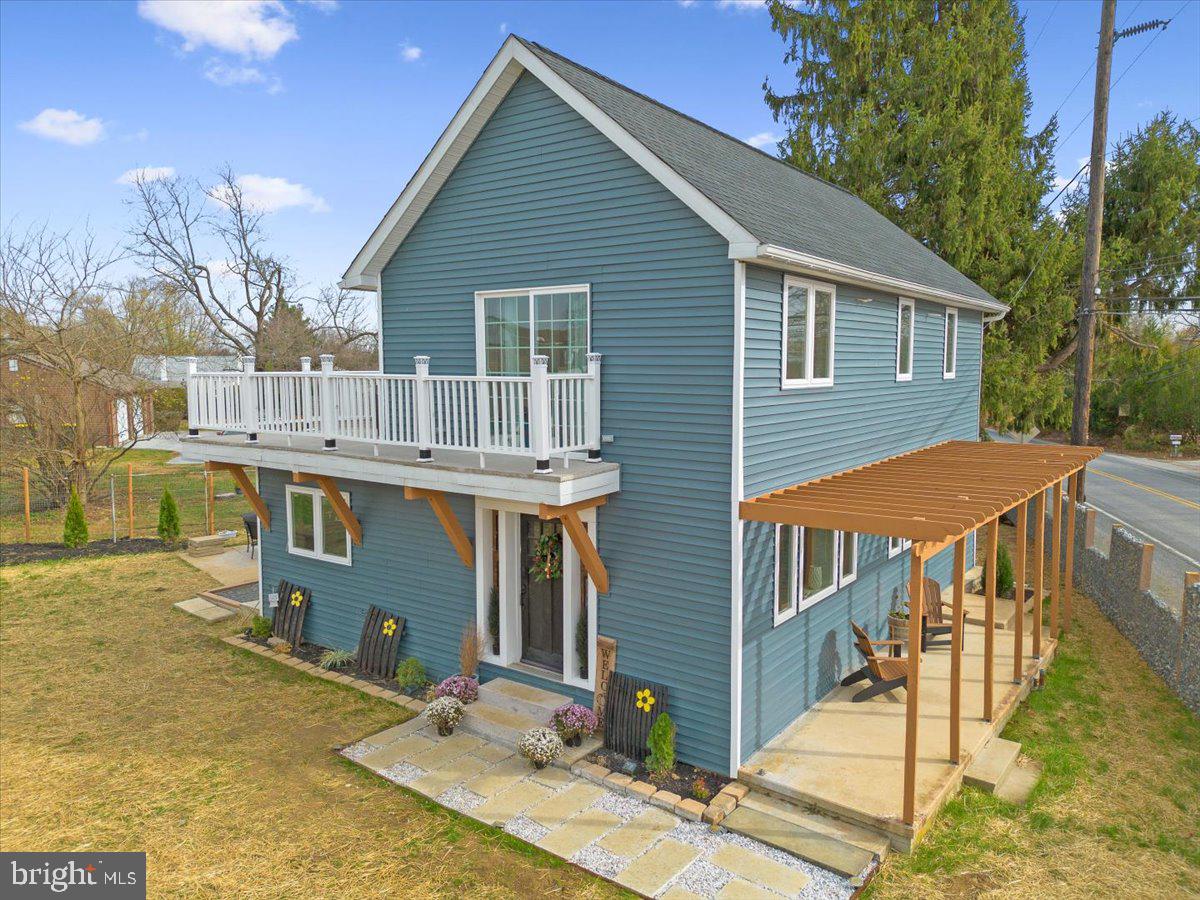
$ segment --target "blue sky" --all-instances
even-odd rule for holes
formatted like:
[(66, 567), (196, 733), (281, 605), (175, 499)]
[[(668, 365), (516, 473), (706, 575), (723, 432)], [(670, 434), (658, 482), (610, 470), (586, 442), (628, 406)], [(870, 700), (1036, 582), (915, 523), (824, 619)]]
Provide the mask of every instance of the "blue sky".
[[(754, 2), (597, 2), (395, 3), (262, 0), (217, 8), (171, 0), (72, 3), (7, 1), (0, 4), (0, 219), (6, 225), (47, 221), (56, 229), (91, 227), (103, 241), (120, 242), (128, 222), (122, 174), (138, 167), (164, 167), (206, 180), (226, 162), (274, 212), (268, 219), (274, 242), (313, 289), (336, 280), (429, 149), (509, 31), (537, 41), (736, 136), (768, 143), (780, 131), (762, 100), (761, 81), (789, 84), (781, 40), (770, 30), (768, 15)], [(1185, 118), (1200, 118), (1200, 2), (1122, 0), (1117, 7), (1117, 25), (1173, 17), (1171, 28), (1117, 43), (1109, 138), (1130, 131), (1165, 107)], [(1021, 2), (1027, 21), (1034, 124), (1039, 128), (1061, 103), (1058, 173), (1070, 177), (1088, 152), (1099, 1)]]

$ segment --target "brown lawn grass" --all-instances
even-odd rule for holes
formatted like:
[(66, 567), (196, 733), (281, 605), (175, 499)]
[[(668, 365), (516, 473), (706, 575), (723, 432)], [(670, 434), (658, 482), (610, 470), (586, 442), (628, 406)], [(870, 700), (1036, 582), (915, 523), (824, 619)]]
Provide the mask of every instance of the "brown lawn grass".
[[(1015, 807), (970, 787), (947, 806), (923, 844), (911, 855), (890, 857), (868, 891), (871, 898), (926, 896), (956, 897), (1153, 898), (1200, 896), (1200, 721), (1183, 707), (1089, 598), (1075, 594), (1073, 629), (1063, 637), (1043, 690), (1034, 693), (1012, 718), (1003, 736), (1022, 743), (1024, 753), (1044, 763), (1044, 775), (1026, 807)], [(1012, 528), (1003, 528), (1004, 539), (1012, 549)]]
[(442, 897), (619, 896), (616, 888), (485, 826), (437, 807), (336, 757), (331, 749), (401, 721), (407, 715), (394, 706), (223, 645), (217, 638), (234, 630), (229, 624), (209, 626), (170, 607), (213, 583), (173, 554), (90, 559), (0, 568), (0, 844), (6, 850), (147, 850), (150, 896), (249, 897)]

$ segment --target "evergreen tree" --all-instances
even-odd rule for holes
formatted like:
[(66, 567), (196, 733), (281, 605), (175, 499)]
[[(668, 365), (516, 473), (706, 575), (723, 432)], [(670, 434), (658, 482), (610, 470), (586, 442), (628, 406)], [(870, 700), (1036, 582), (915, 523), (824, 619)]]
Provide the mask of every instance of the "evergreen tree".
[(178, 543), (180, 536), (180, 523), (177, 505), (169, 489), (164, 489), (160, 502), (157, 532), (158, 536), (164, 543), (171, 544)]
[(779, 91), (764, 83), (767, 104), (789, 131), (780, 149), (792, 164), (849, 189), (1014, 309), (1007, 318), (987, 331), (983, 400), (985, 418), (998, 425), (1063, 424), (1070, 407), (1064, 402), (1064, 374), (1052, 371), (1036, 376), (1035, 369), (1059, 343), (1075, 304), (1063, 274), (1073, 257), (1073, 238), (1042, 205), (1053, 182), (1052, 155), (1057, 124), (1055, 120), (1033, 135), (1026, 130), (1030, 104), (1022, 19), (1011, 0), (895, 0), (887, 3), (820, 0), (796, 7), (772, 0), (772, 27), (786, 43), (785, 61), (796, 66), (795, 90)]
[(69, 548), (85, 547), (89, 539), (88, 527), (83, 505), (74, 487), (71, 487), (64, 524), (63, 539), (64, 545)]

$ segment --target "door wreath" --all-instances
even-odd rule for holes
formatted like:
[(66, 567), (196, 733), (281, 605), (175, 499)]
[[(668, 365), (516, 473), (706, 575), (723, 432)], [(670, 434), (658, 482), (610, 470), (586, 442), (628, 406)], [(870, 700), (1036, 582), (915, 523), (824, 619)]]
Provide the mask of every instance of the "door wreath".
[(561, 536), (554, 531), (544, 531), (538, 539), (532, 557), (532, 565), (529, 571), (537, 581), (548, 581), (562, 576)]

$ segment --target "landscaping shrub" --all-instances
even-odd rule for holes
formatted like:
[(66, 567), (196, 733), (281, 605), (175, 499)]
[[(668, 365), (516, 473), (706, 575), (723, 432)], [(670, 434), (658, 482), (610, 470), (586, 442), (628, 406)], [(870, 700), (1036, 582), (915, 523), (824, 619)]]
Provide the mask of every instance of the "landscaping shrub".
[(321, 655), (317, 664), (323, 669), (328, 670), (345, 667), (355, 660), (355, 653), (344, 649), (326, 649)]
[(476, 675), (483, 648), (482, 641), (474, 620), (472, 620), (463, 630), (460, 641), (460, 675), (472, 677)]
[(250, 627), (252, 636), (256, 638), (264, 639), (270, 637), (273, 629), (273, 623), (271, 619), (260, 615), (255, 615)]
[(408, 657), (398, 665), (396, 673), (396, 680), (401, 690), (415, 687), (419, 688), (425, 686), (428, 680), (423, 664), (415, 657)]
[(707, 803), (712, 798), (712, 792), (706, 780), (702, 777), (697, 777), (693, 782), (691, 788), (691, 796), (696, 800), (703, 803)]
[(64, 525), (63, 538), (63, 544), (69, 548), (79, 548), (87, 545), (89, 538), (88, 529), (84, 509), (76, 490), (72, 486), (70, 493)]
[(492, 645), (492, 653), (499, 656), (500, 648), (500, 642), (499, 638), (500, 628), (500, 615), (499, 594), (497, 589), (493, 588), (491, 592), (489, 604), (488, 627)]
[[(996, 583), (997, 596), (1006, 596), (1015, 589), (1015, 579), (1013, 565), (1010, 553), (1006, 545), (1000, 542), (997, 549)], [(985, 561), (984, 570), (984, 583), (986, 584), (988, 575), (987, 570), (987, 564)]]
[(586, 679), (588, 675), (588, 622), (586, 609), (581, 609), (577, 624), (575, 637), (576, 651), (579, 668), (579, 677)]
[(550, 724), (564, 741), (589, 736), (594, 733), (598, 726), (598, 721), (596, 716), (590, 708), (579, 704), (569, 703), (556, 708), (552, 713)]
[(664, 777), (673, 771), (675, 764), (675, 747), (676, 727), (668, 714), (664, 712), (658, 715), (651, 727), (647, 742), (650, 753), (646, 761), (647, 770), (656, 776)]
[(169, 489), (164, 489), (160, 500), (157, 533), (160, 540), (167, 544), (176, 544), (180, 538), (180, 524), (178, 508), (175, 500)]

